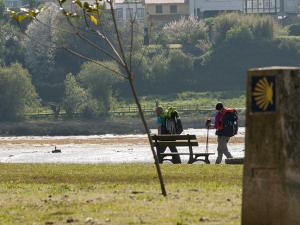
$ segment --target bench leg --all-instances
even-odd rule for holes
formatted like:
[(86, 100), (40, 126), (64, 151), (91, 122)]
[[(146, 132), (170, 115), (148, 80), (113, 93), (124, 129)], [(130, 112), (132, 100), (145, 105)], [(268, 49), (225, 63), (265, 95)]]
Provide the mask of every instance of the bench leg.
[(191, 164), (195, 162), (196, 161), (196, 157), (194, 160), (193, 155), (190, 155), (189, 157), (188, 164)]
[(205, 155), (205, 160), (203, 161), (207, 164), (210, 164), (210, 162), (207, 155), (206, 157)]
[(157, 151), (158, 162), (162, 164), (163, 162), (163, 155), (162, 157), (160, 148), (155, 149), (157, 150), (156, 153)]

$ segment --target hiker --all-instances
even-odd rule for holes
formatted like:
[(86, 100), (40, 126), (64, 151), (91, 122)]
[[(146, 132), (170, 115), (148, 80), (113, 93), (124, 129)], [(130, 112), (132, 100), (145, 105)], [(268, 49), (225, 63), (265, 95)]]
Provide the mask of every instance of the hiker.
[(216, 130), (216, 134), (218, 137), (217, 142), (218, 140), (218, 145), (217, 149), (218, 153), (218, 156), (216, 160), (216, 164), (220, 164), (221, 163), (223, 154), (228, 158), (232, 158), (231, 154), (228, 150), (227, 144), (230, 139), (230, 137), (234, 136), (237, 132), (238, 127), (237, 120), (238, 119), (236, 110), (235, 109), (225, 108), (222, 103), (217, 103), (215, 108), (217, 112), (215, 116), (214, 126), (211, 125), (211, 121), (209, 118), (206, 122), (206, 126), (207, 128), (214, 127)]
[[(167, 112), (164, 111), (162, 107), (156, 107), (156, 110), (158, 129), (158, 135), (168, 134), (172, 134), (168, 131), (167, 126), (167, 121), (168, 117)], [(179, 155), (173, 155), (172, 157), (172, 161), (174, 164), (178, 164), (181, 163), (181, 160)], [(169, 146), (170, 151), (176, 153), (178, 152), (176, 147), (175, 146), (173, 147)], [(161, 148), (157, 148), (157, 151), (161, 152), (159, 153), (164, 153), (167, 147), (163, 147)], [(159, 157), (159, 162), (161, 163), (163, 158)], [(159, 154), (157, 155), (159, 156)]]

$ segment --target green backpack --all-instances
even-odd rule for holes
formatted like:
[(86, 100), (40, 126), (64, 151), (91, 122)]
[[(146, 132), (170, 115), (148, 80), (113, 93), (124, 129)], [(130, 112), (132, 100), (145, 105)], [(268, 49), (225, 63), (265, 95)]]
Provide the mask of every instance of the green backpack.
[(183, 132), (183, 128), (181, 120), (178, 113), (174, 107), (169, 107), (166, 112), (165, 114), (166, 118), (166, 127), (167, 131), (171, 134), (181, 134)]

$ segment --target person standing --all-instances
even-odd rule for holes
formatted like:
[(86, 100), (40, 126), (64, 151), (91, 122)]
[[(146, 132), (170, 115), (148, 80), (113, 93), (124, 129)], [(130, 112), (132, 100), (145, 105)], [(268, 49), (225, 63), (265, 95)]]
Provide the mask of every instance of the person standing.
[[(216, 131), (218, 145), (217, 149), (218, 155), (216, 160), (216, 164), (220, 164), (222, 160), (223, 154), (228, 158), (233, 158), (231, 154), (228, 149), (227, 144), (229, 141), (231, 136), (235, 135), (237, 132), (237, 115), (236, 110), (232, 109), (226, 109), (223, 104), (219, 102), (220, 103), (217, 103), (215, 108), (217, 112), (215, 116), (214, 126), (211, 125), (211, 121), (209, 118), (206, 122), (206, 128), (213, 127), (217, 130)], [(225, 120), (225, 113), (226, 113), (229, 112), (226, 116), (226, 122), (224, 122)]]
[[(168, 131), (166, 123), (167, 123), (167, 113), (165, 112), (164, 111), (162, 107), (156, 107), (156, 110), (155, 110), (157, 117), (157, 122), (158, 128), (157, 126), (158, 134), (159, 135), (170, 134), (170, 132)], [(172, 162), (175, 164), (180, 164), (181, 162), (180, 156), (178, 155), (173, 155), (172, 158)], [(163, 153), (164, 153), (167, 147), (160, 147), (162, 148), (157, 148), (158, 153)], [(178, 153), (177, 149), (174, 145), (174, 147), (169, 146), (170, 151), (174, 153)], [(158, 154), (158, 158), (160, 163), (162, 163), (162, 157), (160, 157), (160, 154)]]

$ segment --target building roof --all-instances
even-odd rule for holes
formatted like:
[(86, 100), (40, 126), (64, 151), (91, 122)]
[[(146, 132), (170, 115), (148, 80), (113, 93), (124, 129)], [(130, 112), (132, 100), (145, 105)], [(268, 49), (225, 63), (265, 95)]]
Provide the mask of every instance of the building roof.
[(145, 4), (181, 4), (185, 3), (185, 0), (145, 0)]
[(114, 0), (115, 5), (116, 4), (131, 3), (142, 3), (142, 0)]

